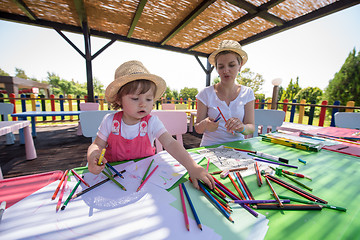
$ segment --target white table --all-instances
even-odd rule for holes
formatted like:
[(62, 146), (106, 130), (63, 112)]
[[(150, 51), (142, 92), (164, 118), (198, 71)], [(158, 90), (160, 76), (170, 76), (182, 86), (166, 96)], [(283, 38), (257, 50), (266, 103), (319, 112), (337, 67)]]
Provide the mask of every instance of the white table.
[[(5, 135), (9, 133), (12, 133), (18, 130), (21, 131), (23, 130), (23, 133), (25, 140), (26, 160), (31, 160), (37, 158), (36, 150), (34, 144), (30, 129), (30, 121), (1, 121), (0, 124), (0, 136)], [(2, 172), (0, 167), (0, 179), (2, 179)]]

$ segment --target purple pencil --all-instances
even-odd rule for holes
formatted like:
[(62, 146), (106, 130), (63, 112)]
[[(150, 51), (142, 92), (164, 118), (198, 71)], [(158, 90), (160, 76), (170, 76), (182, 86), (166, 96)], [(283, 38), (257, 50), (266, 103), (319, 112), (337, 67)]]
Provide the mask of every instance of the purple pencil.
[[(250, 204), (267, 203), (275, 203), (278, 201), (276, 200), (233, 200), (229, 202), (232, 202), (230, 203), (246, 204)], [(290, 203), (290, 200), (289, 199), (285, 199), (280, 201), (283, 203)]]
[(275, 162), (262, 159), (256, 158), (254, 156), (253, 160), (258, 161), (264, 162), (268, 163), (273, 164), (284, 166), (290, 167), (292, 168), (296, 168), (296, 169), (299, 167), (292, 165), (286, 164), (279, 162)]
[(226, 189), (216, 182), (215, 181), (215, 185), (219, 188), (232, 199), (235, 200), (241, 200), (240, 198), (226, 190)]

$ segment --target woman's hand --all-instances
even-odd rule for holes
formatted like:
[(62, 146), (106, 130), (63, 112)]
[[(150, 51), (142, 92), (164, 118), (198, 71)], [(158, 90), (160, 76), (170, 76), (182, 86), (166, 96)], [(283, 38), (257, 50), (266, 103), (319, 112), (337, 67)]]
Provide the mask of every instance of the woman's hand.
[(242, 121), (240, 119), (232, 117), (233, 118), (229, 118), (226, 123), (225, 126), (228, 132), (232, 133), (232, 132), (236, 131), (240, 132), (244, 129), (244, 125)]
[(203, 120), (204, 121), (206, 125), (205, 129), (210, 132), (212, 132), (216, 131), (219, 125), (219, 122), (215, 122), (215, 119), (208, 117)]

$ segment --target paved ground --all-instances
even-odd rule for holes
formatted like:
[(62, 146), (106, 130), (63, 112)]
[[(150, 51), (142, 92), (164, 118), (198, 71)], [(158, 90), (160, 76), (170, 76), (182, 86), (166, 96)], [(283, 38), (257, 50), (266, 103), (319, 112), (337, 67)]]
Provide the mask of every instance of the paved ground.
[[(39, 158), (29, 161), (25, 159), (25, 147), (16, 141), (14, 145), (5, 145), (5, 136), (0, 136), (0, 164), (4, 178), (9, 178), (57, 170), (64, 170), (87, 165), (86, 164), (86, 155), (87, 149), (91, 142), (91, 139), (76, 135), (77, 124), (70, 124), (66, 125), (37, 126), (37, 136), (34, 141), (38, 157)], [(201, 137), (200, 135), (187, 133), (183, 135), (184, 145), (186, 149), (191, 148), (198, 147), (200, 143)], [(18, 133), (14, 136), (18, 139)]]

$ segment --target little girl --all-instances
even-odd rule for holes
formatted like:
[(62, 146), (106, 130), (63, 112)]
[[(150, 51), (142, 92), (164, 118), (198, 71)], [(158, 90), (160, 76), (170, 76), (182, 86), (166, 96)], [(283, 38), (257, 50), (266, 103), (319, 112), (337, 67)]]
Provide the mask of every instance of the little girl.
[(124, 63), (116, 70), (114, 81), (106, 88), (105, 97), (108, 103), (116, 110), (121, 107), (122, 111), (106, 115), (101, 124), (96, 138), (93, 143), (89, 146), (87, 156), (89, 171), (94, 174), (98, 174), (104, 169), (105, 165), (97, 165), (102, 149), (106, 147), (106, 152), (102, 163), (136, 159), (150, 156), (155, 154), (154, 142), (156, 137), (160, 142), (166, 151), (181, 163), (187, 170), (192, 180), (194, 187), (199, 189), (197, 179), (201, 180), (212, 188), (215, 186), (212, 176), (203, 168), (196, 163), (182, 145), (175, 140), (166, 130), (164, 126), (157, 116), (150, 115), (155, 100), (160, 98), (166, 90), (166, 84), (164, 80), (156, 75), (150, 74), (140, 61), (130, 61)]

